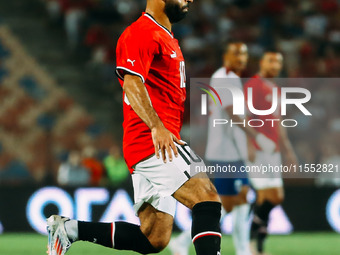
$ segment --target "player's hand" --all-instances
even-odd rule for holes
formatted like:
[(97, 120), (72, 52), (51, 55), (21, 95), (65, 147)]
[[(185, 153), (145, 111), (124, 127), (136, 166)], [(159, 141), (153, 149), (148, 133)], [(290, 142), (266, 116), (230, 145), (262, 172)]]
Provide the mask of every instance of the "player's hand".
[[(154, 144), (155, 150), (155, 154), (158, 159), (162, 156), (164, 163), (168, 162), (167, 161), (166, 157), (166, 153), (168, 154), (170, 163), (173, 159), (173, 157), (172, 150), (176, 158), (178, 155), (178, 151), (176, 146), (174, 142), (178, 143), (176, 144), (184, 145), (185, 143), (181, 141), (173, 134), (167, 129), (162, 125), (158, 126), (151, 129), (152, 139)], [(160, 154), (161, 151), (161, 155)]]
[(260, 133), (255, 137), (256, 142), (263, 151), (267, 153), (273, 153), (276, 147), (276, 145), (272, 140), (268, 138), (264, 135)]
[(252, 142), (249, 142), (248, 140), (248, 147), (247, 145), (248, 151), (248, 161), (252, 163), (254, 163), (256, 158), (256, 149)]

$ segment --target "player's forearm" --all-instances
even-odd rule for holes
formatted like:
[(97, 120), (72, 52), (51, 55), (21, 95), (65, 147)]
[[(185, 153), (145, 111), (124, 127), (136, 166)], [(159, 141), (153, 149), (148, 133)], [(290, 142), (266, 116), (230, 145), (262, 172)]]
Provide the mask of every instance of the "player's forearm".
[(293, 149), (291, 144), (288, 138), (288, 135), (286, 129), (284, 127), (280, 126), (279, 137), (279, 142), (280, 150), (284, 153)]
[(129, 101), (131, 106), (135, 112), (143, 121), (150, 129), (160, 126), (164, 126), (157, 114), (152, 105), (147, 89), (138, 76), (130, 75), (125, 75), (123, 88)]
[(281, 152), (285, 154), (289, 152), (293, 152), (294, 151), (293, 147), (288, 138), (284, 138), (283, 140), (281, 137), (280, 142), (280, 144), (279, 142)]

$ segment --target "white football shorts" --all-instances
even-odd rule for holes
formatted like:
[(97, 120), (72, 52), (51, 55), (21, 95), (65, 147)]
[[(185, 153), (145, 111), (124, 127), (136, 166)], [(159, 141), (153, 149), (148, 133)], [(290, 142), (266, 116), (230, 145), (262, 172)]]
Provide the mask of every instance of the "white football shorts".
[(267, 166), (267, 172), (262, 172), (258, 173), (250, 172), (248, 174), (250, 181), (251, 185), (257, 190), (261, 190), (271, 188), (276, 188), (283, 187), (282, 172), (278, 170), (282, 164), (281, 157), (280, 153), (278, 152), (273, 153), (269, 153), (261, 151), (256, 151), (256, 155), (255, 162), (246, 162), (251, 166)]
[(176, 145), (178, 149), (178, 157), (173, 156), (172, 162), (169, 162), (167, 154), (167, 163), (163, 162), (162, 158), (157, 159), (156, 155), (136, 164), (132, 175), (132, 179), (134, 192), (134, 208), (137, 215), (140, 208), (144, 203), (149, 203), (156, 209), (174, 216), (176, 207), (176, 201), (171, 195), (176, 191), (187, 181), (197, 173), (190, 171), (190, 167), (194, 167), (197, 165), (204, 167), (204, 161), (194, 153), (187, 144), (185, 145)]

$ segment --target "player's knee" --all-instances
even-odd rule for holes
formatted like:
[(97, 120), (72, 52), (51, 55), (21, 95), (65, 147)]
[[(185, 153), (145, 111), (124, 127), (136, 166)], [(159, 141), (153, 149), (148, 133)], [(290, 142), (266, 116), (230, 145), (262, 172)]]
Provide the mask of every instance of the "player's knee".
[(216, 202), (220, 202), (220, 200), (215, 187), (207, 177), (198, 178), (192, 178), (187, 182), (178, 190), (173, 194), (174, 198), (176, 199), (190, 209), (191, 209), (197, 204), (203, 202), (209, 201)]
[(217, 193), (218, 192), (210, 191), (206, 191), (206, 193), (198, 198), (192, 201), (188, 207), (191, 209), (196, 205), (203, 202), (217, 202), (221, 203), (220, 199)]
[(282, 189), (278, 189), (274, 197), (274, 199), (273, 203), (277, 205), (282, 204), (284, 200), (284, 193)]
[(284, 200), (284, 196), (285, 195), (281, 194), (276, 197), (276, 202), (275, 200), (276, 204), (282, 204)]
[(206, 188), (205, 193), (207, 197), (207, 200), (212, 201), (220, 202), (220, 199), (216, 189), (214, 185), (209, 181), (209, 183), (210, 184), (206, 185)]
[(195, 199), (193, 199), (193, 204), (192, 204), (191, 208), (195, 205), (202, 202), (209, 201), (220, 202), (220, 198), (219, 197), (216, 189), (209, 179), (201, 179), (201, 183), (197, 183), (200, 185), (198, 189), (196, 191), (193, 197), (195, 197)]
[(205, 201), (209, 201), (220, 202), (220, 199), (217, 193), (217, 192), (212, 191), (212, 192), (206, 194), (206, 197)]
[(212, 192), (207, 192), (203, 198), (199, 200), (196, 201), (193, 206), (199, 203), (204, 202), (210, 201), (215, 202), (221, 202), (219, 197), (217, 193), (218, 192), (210, 191)]
[(157, 252), (159, 252), (165, 249), (165, 248), (168, 244), (169, 242), (169, 238), (161, 237), (163, 236), (159, 236), (157, 237), (149, 238), (149, 240), (151, 244)]
[(228, 203), (229, 204), (224, 204), (223, 202), (223, 207), (226, 212), (229, 213), (232, 211), (233, 207), (233, 205)]
[(273, 204), (275, 205), (279, 205), (283, 203), (284, 199), (284, 196), (282, 195), (276, 195), (267, 200), (269, 201)]

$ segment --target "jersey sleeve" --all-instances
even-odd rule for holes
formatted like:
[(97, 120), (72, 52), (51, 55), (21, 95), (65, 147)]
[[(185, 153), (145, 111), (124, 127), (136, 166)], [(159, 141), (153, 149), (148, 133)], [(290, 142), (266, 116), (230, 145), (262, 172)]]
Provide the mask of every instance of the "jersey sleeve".
[(126, 31), (121, 37), (118, 41), (116, 51), (116, 73), (118, 77), (122, 80), (124, 80), (124, 74), (131, 74), (139, 76), (144, 84), (148, 74), (152, 61), (154, 57), (158, 52), (158, 43), (153, 40), (151, 36), (141, 35), (141, 32), (135, 33), (132, 31)]

